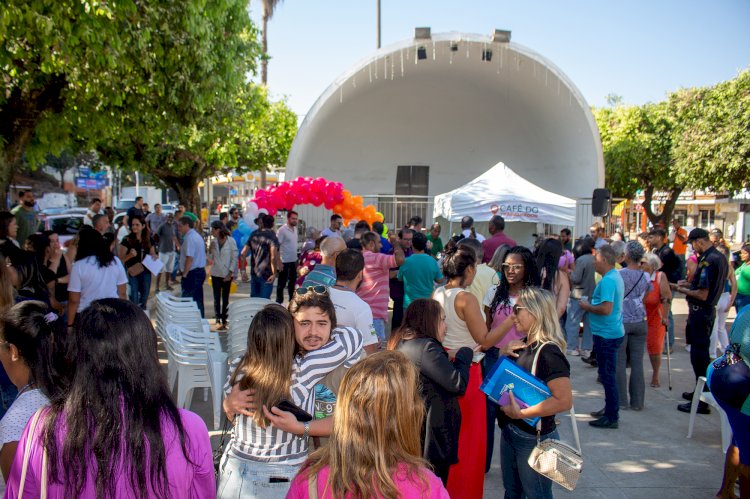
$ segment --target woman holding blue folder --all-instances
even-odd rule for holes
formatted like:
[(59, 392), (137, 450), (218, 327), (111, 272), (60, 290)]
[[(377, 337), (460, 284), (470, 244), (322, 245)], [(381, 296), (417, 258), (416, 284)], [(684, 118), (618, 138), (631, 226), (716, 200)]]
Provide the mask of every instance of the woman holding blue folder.
[[(517, 301), (513, 308), (515, 326), (517, 331), (526, 333), (526, 341), (512, 341), (503, 347), (501, 354), (515, 359), (517, 365), (531, 372), (536, 357), (536, 367), (532, 373), (546, 384), (551, 393), (550, 397), (539, 403), (528, 407), (521, 407), (511, 391), (509, 404), (501, 407), (504, 417), (501, 424), (502, 438), (500, 446), (502, 475), (506, 498), (517, 498), (526, 497), (538, 499), (552, 498), (552, 482), (532, 469), (528, 463), (528, 459), (538, 439), (559, 438), (555, 423), (555, 414), (569, 410), (572, 406), (572, 389), (570, 379), (570, 366), (565, 355), (566, 343), (558, 320), (554, 296), (549, 291), (527, 286), (520, 293)], [(529, 425), (524, 419), (541, 417), (536, 428)]]
[(479, 300), (465, 289), (473, 282), (476, 272), (476, 253), (466, 246), (447, 245), (445, 252), (445, 258), (443, 262), (443, 274), (449, 282), (434, 291), (432, 298), (440, 304), (445, 312), (446, 332), (442, 343), (451, 356), (465, 346), (476, 352), (471, 365), (465, 394), (458, 399), (461, 415), (461, 422), (458, 445), (458, 463), (450, 467), (447, 488), (451, 497), (459, 497), (467, 499), (481, 499), (483, 495), (484, 474), (486, 457), (487, 430), (486, 417), (486, 397), (480, 389), (482, 378), (480, 363), (483, 356), (481, 350), (495, 346), (506, 332), (499, 326), (489, 331), (480, 308)]

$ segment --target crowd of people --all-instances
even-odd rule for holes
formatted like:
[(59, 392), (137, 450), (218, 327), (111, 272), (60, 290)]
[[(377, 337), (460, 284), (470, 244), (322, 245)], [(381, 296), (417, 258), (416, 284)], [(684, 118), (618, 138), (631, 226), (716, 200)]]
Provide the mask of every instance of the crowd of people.
[[(2, 366), (0, 468), (7, 482), (6, 497), (47, 494), (63, 497), (385, 497), (481, 497), (493, 456), (495, 425), (500, 427), (499, 457), (506, 497), (552, 497), (552, 482), (529, 466), (529, 457), (539, 441), (559, 438), (555, 416), (572, 408), (571, 361), (577, 357), (595, 367), (604, 391), (604, 406), (588, 424), (599, 429), (617, 429), (620, 411), (646, 409), (644, 359), (647, 351), (652, 370), (651, 386), (659, 387), (662, 350), (674, 347), (671, 299), (676, 292), (685, 295), (690, 306), (686, 334), (695, 377), (706, 376), (717, 386), (738, 382), (712, 360), (726, 351), (748, 362), (746, 320), (726, 333), (724, 314), (734, 305), (739, 313), (750, 297), (750, 246), (743, 246), (734, 270), (721, 238), (700, 228), (687, 233), (676, 223), (671, 235), (658, 228), (629, 242), (607, 237), (598, 225), (577, 241), (567, 228), (527, 249), (505, 234), (505, 219), (494, 215), (486, 239), (466, 216), (459, 233), (443, 241), (438, 223), (425, 230), (419, 216), (390, 234), (382, 223), (358, 222), (350, 232), (335, 213), (323, 232), (309, 227), (300, 243), (297, 212), (288, 211), (285, 224), (275, 231), (275, 217), (262, 213), (246, 241), (236, 239), (237, 210), (211, 225), (208, 243), (200, 233), (200, 219), (182, 209), (174, 215), (144, 213), (141, 199), (127, 212), (126, 229), (115, 235), (98, 199), (91, 206), (83, 227), (64, 253), (53, 233), (31, 231), (27, 213), (0, 212), (0, 359)], [(217, 330), (227, 329), (229, 297), (233, 281), (250, 281), (250, 297), (277, 298), (255, 315), (248, 327), (246, 353), (231, 361), (222, 407), (231, 425), (219, 460), (213, 456), (206, 426), (198, 416), (175, 406), (157, 355), (157, 337), (147, 314), (152, 275), (169, 290), (179, 272), (182, 295), (193, 298), (202, 314), (206, 268), (210, 273)], [(552, 396), (528, 407), (513, 397), (503, 406), (489, 400), (480, 387), (502, 355), (537, 375)], [(729, 396), (733, 424), (743, 424), (727, 459), (727, 480), (748, 480), (747, 409)], [(687, 391), (679, 410), (690, 412), (693, 394)], [(710, 412), (702, 401), (697, 412)]]

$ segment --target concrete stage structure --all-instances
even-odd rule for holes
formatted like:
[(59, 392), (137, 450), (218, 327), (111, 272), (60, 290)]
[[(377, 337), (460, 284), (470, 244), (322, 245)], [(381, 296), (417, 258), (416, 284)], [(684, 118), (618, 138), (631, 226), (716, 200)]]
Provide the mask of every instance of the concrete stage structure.
[[(343, 182), (346, 188), (372, 202), (391, 196), (421, 196), (428, 204), (434, 196), (461, 186), (502, 161), (521, 176), (544, 189), (577, 200), (576, 234), (584, 234), (591, 221), (590, 205), (593, 188), (604, 186), (603, 158), (598, 129), (588, 105), (571, 80), (547, 58), (517, 43), (509, 42), (510, 32), (497, 31), (491, 36), (457, 33), (431, 34), (428, 28), (417, 28), (415, 37), (386, 47), (352, 67), (333, 82), (310, 109), (297, 134), (286, 167), (288, 180), (297, 176), (325, 177)], [(301, 215), (317, 225), (327, 225), (324, 210), (302, 207)]]

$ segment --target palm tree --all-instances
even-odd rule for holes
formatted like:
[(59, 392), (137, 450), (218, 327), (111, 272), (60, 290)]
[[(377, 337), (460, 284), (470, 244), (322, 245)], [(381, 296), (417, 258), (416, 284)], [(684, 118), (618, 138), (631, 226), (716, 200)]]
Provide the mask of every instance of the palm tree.
[[(263, 10), (262, 17), (262, 49), (261, 72), (261, 81), (263, 85), (267, 85), (268, 48), (267, 37), (268, 22), (271, 18), (277, 5), (281, 3), (282, 0), (262, 0), (262, 6)], [(261, 168), (260, 175), (261, 179), (260, 180), (261, 188), (265, 188), (267, 183), (266, 180), (266, 173), (265, 168)]]
[(262, 30), (262, 49), (263, 57), (261, 63), (261, 81), (265, 86), (267, 83), (267, 68), (268, 62), (267, 39), (267, 30), (268, 22), (272, 17), (276, 7), (283, 0), (262, 0), (262, 6), (263, 10), (262, 17), (262, 21), (263, 25)]

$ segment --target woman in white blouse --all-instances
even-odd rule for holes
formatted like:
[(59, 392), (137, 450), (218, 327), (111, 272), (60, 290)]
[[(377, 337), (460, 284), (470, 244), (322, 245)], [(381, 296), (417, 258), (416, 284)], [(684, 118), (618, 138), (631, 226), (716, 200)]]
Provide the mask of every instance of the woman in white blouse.
[(55, 338), (63, 338), (65, 334), (65, 324), (45, 303), (37, 301), (25, 301), (17, 304), (4, 313), (0, 321), (0, 360), (9, 377), (18, 390), (17, 397), (0, 422), (0, 468), (3, 474), (3, 479), (7, 479), (19, 440), (28, 422), (37, 410), (49, 403), (48, 397), (54, 397), (66, 384), (61, 374), (66, 371), (63, 365), (56, 365), (63, 362), (64, 356), (55, 350), (61, 348), (56, 343)]

